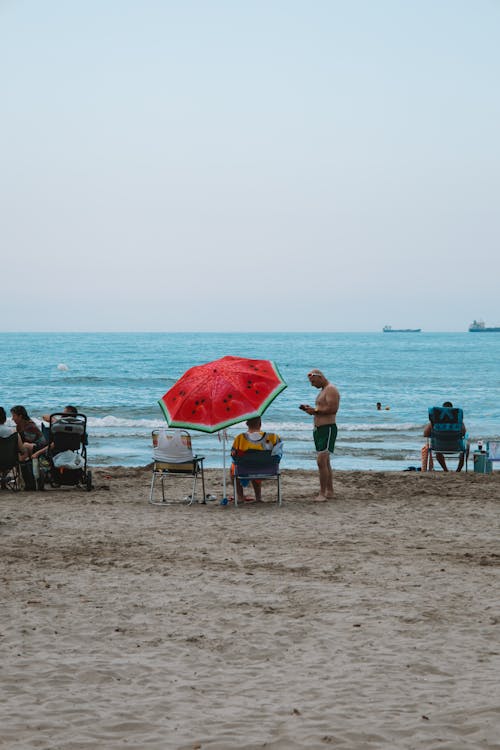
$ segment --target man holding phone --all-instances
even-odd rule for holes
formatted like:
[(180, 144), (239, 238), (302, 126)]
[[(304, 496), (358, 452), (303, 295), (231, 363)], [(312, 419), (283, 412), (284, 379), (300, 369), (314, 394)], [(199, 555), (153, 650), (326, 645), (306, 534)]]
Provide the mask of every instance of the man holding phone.
[(314, 427), (313, 434), (317, 457), (320, 483), (320, 494), (315, 498), (315, 502), (323, 502), (333, 498), (333, 479), (330, 461), (330, 455), (334, 450), (337, 433), (336, 417), (340, 402), (340, 394), (336, 386), (330, 383), (321, 371), (313, 368), (308, 374), (309, 383), (314, 387), (320, 389), (314, 407), (307, 404), (301, 404), (299, 408), (314, 417)]

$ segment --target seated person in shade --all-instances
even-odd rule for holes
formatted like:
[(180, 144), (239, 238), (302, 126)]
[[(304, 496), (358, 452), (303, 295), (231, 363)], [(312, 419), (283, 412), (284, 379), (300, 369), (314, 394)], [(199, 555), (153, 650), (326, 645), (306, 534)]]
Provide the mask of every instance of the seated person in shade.
[[(281, 455), (282, 443), (279, 435), (272, 433), (266, 433), (261, 430), (261, 417), (256, 417), (247, 420), (246, 424), (249, 431), (237, 435), (233, 443), (231, 451), (232, 458), (243, 454), (249, 450), (268, 450), (272, 451), (277, 455)], [(254, 491), (256, 501), (261, 501), (261, 480), (252, 480), (252, 484)], [(242, 482), (237, 478), (236, 486), (238, 498), (238, 502), (243, 502), (244, 498)], [(234, 463), (231, 468), (231, 475), (234, 476)]]
[[(459, 472), (462, 470), (464, 464), (466, 452), (468, 455), (469, 449), (469, 445), (467, 444), (465, 452), (460, 454), (459, 460), (456, 471)], [(446, 472), (448, 471), (444, 455), (442, 453), (436, 452), (436, 458), (442, 469)], [(432, 425), (429, 421), (424, 429), (424, 433), (423, 433), (425, 437), (430, 437), (432, 430)], [(449, 401), (445, 401), (442, 407), (453, 408), (453, 404)], [(466, 435), (466, 428), (464, 422), (462, 425), (462, 437)]]
[(21, 451), (21, 460), (29, 460), (34, 452), (45, 446), (46, 441), (40, 429), (29, 416), (24, 406), (20, 405), (16, 405), (11, 408), (11, 414), (21, 441), (22, 448)]

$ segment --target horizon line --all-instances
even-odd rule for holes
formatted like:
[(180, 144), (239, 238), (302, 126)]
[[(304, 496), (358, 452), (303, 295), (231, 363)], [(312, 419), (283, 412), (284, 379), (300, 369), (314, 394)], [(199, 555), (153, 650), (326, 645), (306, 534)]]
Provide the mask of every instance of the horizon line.
[[(52, 329), (50, 330), (0, 330), (0, 334), (7, 334), (11, 335), (24, 334), (66, 334), (70, 335), (87, 334), (171, 334), (179, 335), (199, 334), (235, 334), (352, 334), (367, 334), (384, 333), (383, 329), (360, 330), (316, 330), (308, 329), (264, 330), (239, 330), (235, 329), (229, 330), (149, 330), (145, 329), (135, 330), (105, 330), (101, 329), (95, 330), (58, 330)], [(393, 330), (392, 333), (469, 333), (468, 327), (464, 329), (458, 329), (446, 330), (422, 329), (415, 331)]]

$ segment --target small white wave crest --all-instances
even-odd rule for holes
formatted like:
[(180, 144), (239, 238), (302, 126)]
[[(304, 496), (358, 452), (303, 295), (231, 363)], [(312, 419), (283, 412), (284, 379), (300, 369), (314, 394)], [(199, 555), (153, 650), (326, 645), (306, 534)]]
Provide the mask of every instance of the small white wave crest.
[(150, 430), (161, 427), (167, 427), (166, 421), (160, 418), (156, 419), (132, 419), (115, 417), (111, 415), (99, 418), (95, 417), (91, 417), (87, 419), (88, 428), (107, 428), (111, 427), (116, 428), (134, 428), (132, 429), (142, 428)]
[(384, 424), (380, 423), (375, 424), (371, 423), (361, 423), (347, 424), (339, 423), (339, 429), (346, 431), (364, 431), (384, 432), (405, 431), (419, 429), (423, 429), (423, 423), (412, 423), (409, 422), (405, 423), (388, 423)]

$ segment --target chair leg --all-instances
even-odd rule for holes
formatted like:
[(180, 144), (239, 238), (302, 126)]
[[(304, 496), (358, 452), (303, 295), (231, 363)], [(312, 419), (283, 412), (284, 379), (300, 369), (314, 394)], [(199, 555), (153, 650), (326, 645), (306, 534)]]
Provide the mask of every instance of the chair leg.
[(202, 502), (206, 504), (206, 496), (205, 483), (204, 472), (203, 461), (201, 461), (200, 464), (201, 475), (202, 485), (203, 498)]
[(238, 506), (237, 484), (237, 482), (236, 473), (235, 475), (234, 473), (233, 480), (233, 487), (234, 503), (236, 509)]
[(16, 467), (14, 471), (13, 472), (13, 478), (11, 482), (10, 482), (8, 486), (15, 492), (21, 491), (20, 490), (20, 473), (18, 468)]
[(193, 485), (192, 489), (191, 498), (188, 504), (191, 505), (195, 502), (196, 493), (197, 477), (196, 473), (195, 472), (193, 479)]
[[(182, 476), (183, 479), (192, 478), (193, 480), (191, 493), (189, 497), (189, 506), (196, 502), (196, 493), (199, 488), (198, 481), (198, 476), (199, 472), (197, 470), (194, 474), (183, 472), (176, 474), (158, 470), (159, 471), (153, 471), (150, 488), (149, 501), (152, 504), (157, 505), (164, 504), (168, 506), (169, 502), (165, 492), (165, 480), (170, 476)], [(155, 491), (156, 483), (158, 479), (161, 481), (161, 503), (155, 501)], [(205, 503), (205, 484), (202, 464), (200, 463), (200, 467), (202, 480), (203, 496), (201, 503)]]

